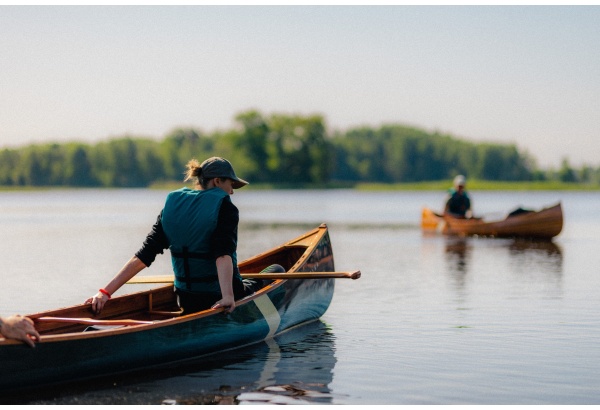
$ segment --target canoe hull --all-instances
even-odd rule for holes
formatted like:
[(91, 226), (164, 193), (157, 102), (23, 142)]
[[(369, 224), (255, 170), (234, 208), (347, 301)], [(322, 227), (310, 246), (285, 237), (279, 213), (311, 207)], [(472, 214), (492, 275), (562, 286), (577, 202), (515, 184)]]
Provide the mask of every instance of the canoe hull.
[[(256, 343), (270, 338), (300, 324), (316, 320), (324, 314), (332, 299), (335, 279), (290, 280), (276, 280), (259, 292), (239, 301), (234, 312), (226, 315), (219, 311), (206, 311), (186, 316), (155, 320), (154, 323), (110, 329), (85, 331), (83, 325), (37, 323), (42, 338), (34, 350), (18, 342), (4, 340), (0, 341), (0, 360), (4, 368), (0, 375), (0, 393), (4, 395), (51, 385), (102, 377), (183, 361)], [(302, 272), (314, 271), (316, 266), (321, 271), (334, 271), (333, 257), (327, 227), (323, 225), (313, 231), (270, 251), (240, 263), (241, 272), (252, 272), (255, 268), (281, 262), (287, 271)], [(174, 300), (172, 285), (113, 298), (99, 317), (93, 319), (108, 319), (128, 316), (138, 320), (156, 317), (155, 311), (171, 307)], [(89, 305), (79, 305), (74, 307), (28, 315), (33, 319), (50, 316), (63, 317), (92, 317)]]
[(562, 205), (559, 203), (553, 206), (537, 211), (519, 214), (496, 221), (486, 221), (482, 219), (458, 219), (445, 216), (438, 216), (428, 208), (423, 208), (421, 225), (424, 232), (431, 232), (440, 231), (445, 234), (450, 235), (469, 236), (474, 235), (500, 237), (512, 237), (548, 240), (556, 236), (562, 231), (563, 223)]

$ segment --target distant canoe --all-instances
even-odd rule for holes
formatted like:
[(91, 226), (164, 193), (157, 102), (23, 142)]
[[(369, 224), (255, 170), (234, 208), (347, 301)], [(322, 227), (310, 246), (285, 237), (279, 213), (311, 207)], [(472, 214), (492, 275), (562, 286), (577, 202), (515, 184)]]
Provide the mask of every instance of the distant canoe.
[(494, 221), (487, 221), (482, 218), (475, 218), (461, 219), (437, 214), (428, 208), (423, 208), (422, 212), (421, 227), (424, 232), (440, 232), (450, 235), (468, 236), (473, 235), (500, 237), (513, 237), (539, 239), (544, 239), (548, 240), (556, 236), (561, 232), (563, 225), (563, 214), (561, 204), (559, 203), (553, 206), (536, 211), (521, 210), (520, 212), (511, 214), (503, 219)]

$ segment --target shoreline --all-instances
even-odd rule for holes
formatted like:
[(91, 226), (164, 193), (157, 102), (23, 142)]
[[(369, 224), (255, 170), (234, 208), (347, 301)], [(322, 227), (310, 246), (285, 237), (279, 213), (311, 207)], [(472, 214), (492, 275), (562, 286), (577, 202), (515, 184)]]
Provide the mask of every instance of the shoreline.
[[(446, 191), (452, 187), (452, 181), (423, 181), (425, 182), (403, 183), (332, 183), (324, 185), (304, 184), (250, 184), (244, 190), (335, 190), (378, 191)], [(600, 185), (580, 183), (568, 183), (553, 181), (481, 181), (473, 180), (468, 182), (467, 191), (600, 191)], [(171, 182), (157, 182), (145, 187), (105, 187), (101, 186), (95, 187), (60, 186), (0, 186), (0, 192), (21, 191), (52, 190), (118, 189), (142, 189), (175, 190), (185, 186), (191, 187), (190, 184), (173, 181)]]

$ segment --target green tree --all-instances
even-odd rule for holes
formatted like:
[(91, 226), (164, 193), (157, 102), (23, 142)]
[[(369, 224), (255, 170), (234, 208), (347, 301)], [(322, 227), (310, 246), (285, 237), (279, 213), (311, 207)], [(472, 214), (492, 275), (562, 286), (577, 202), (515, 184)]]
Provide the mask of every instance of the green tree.
[(64, 183), (71, 186), (77, 186), (81, 187), (90, 186), (99, 186), (99, 181), (94, 177), (92, 165), (88, 153), (89, 147), (79, 144), (68, 146), (68, 152), (65, 164), (65, 178)]
[(566, 158), (562, 160), (561, 167), (558, 173), (559, 177), (559, 180), (563, 182), (576, 182), (577, 180), (576, 174), (574, 170), (570, 165), (568, 159), (567, 160)]
[[(269, 154), (267, 148), (270, 129), (266, 119), (257, 111), (252, 111), (238, 114), (235, 119), (240, 130), (230, 134), (228, 139), (244, 154), (240, 168), (250, 181), (263, 182), (268, 182), (272, 177), (272, 172), (267, 166)], [(236, 167), (238, 163), (236, 160)]]
[(317, 115), (308, 117), (280, 115), (272, 115), (269, 120), (268, 153), (267, 169), (272, 172), (273, 182), (298, 183), (320, 183), (327, 182), (329, 175), (331, 154), (329, 145), (325, 137), (325, 129), (322, 117)]
[(19, 151), (12, 149), (5, 149), (0, 152), (0, 185), (18, 185), (18, 176), (15, 170), (19, 167), (20, 159), (20, 155)]
[(181, 180), (185, 171), (185, 166), (190, 159), (195, 158), (201, 161), (205, 158), (214, 155), (214, 139), (205, 135), (201, 132), (192, 128), (177, 128), (169, 133), (160, 144), (159, 150), (162, 163), (164, 167), (165, 178), (172, 180)]

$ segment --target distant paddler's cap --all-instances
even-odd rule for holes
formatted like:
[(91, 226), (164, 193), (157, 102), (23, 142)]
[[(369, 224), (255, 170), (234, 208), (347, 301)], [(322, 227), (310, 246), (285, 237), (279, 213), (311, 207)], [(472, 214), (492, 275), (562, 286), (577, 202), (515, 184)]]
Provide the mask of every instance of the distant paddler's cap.
[(237, 189), (249, 184), (247, 181), (237, 177), (231, 164), (228, 160), (220, 157), (212, 157), (205, 160), (201, 165), (202, 173), (202, 177), (206, 179), (217, 178), (228, 178), (233, 180), (232, 188)]
[(454, 179), (454, 186), (457, 187), (465, 187), (466, 183), (466, 178), (462, 175), (457, 175)]

